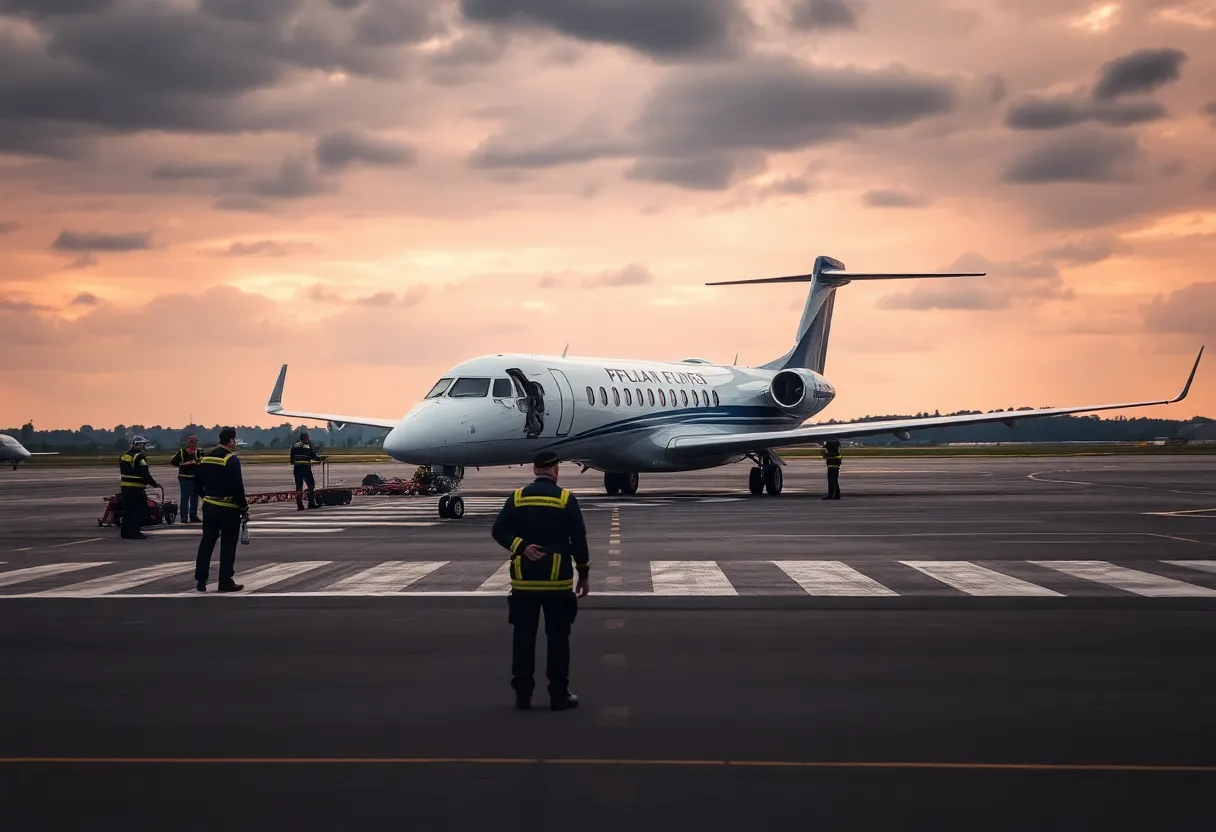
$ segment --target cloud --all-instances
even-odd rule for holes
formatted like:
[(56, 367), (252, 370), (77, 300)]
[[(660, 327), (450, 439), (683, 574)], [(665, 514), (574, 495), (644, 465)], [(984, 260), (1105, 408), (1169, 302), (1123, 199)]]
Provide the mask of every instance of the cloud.
[(1070, 182), (1115, 182), (1129, 179), (1138, 151), (1136, 137), (1083, 131), (1053, 138), (1017, 155), (1007, 167), (1002, 177), (1004, 182), (1027, 184)]
[(1206, 104), (1203, 109), (1203, 113), (1210, 118), (1213, 126), (1216, 126), (1216, 101), (1213, 101)]
[(1057, 268), (1050, 262), (1042, 259), (1019, 261), (992, 261), (975, 252), (966, 252), (943, 271), (986, 272), (985, 277), (951, 278), (918, 281), (914, 288), (882, 297), (877, 303), (877, 308), (887, 310), (991, 310), (1011, 308), (1015, 303), (1034, 304), (1053, 299), (1071, 299), (1072, 293), (1064, 285)]
[(276, 174), (270, 177), (255, 180), (249, 184), (250, 191), (259, 196), (278, 199), (299, 199), (332, 192), (335, 187), (321, 179), (302, 158), (288, 157), (283, 159)]
[(197, 162), (193, 163), (163, 163), (154, 168), (152, 172), (152, 178), (158, 180), (170, 180), (218, 179), (235, 177), (243, 174), (248, 170), (246, 165), (235, 163), (211, 162)]
[(217, 210), (226, 211), (260, 213), (273, 213), (275, 209), (265, 201), (246, 194), (230, 194), (218, 197), (212, 206)]
[(311, 250), (312, 244), (300, 242), (281, 242), (267, 239), (248, 243), (242, 242), (232, 242), (226, 250), (220, 252), (220, 256), (233, 257), (253, 257), (257, 256), (272, 257), (282, 257), (294, 253)]
[(20, 227), (19, 223), (15, 221), (0, 221), (0, 235), (12, 233)]
[(674, 156), (649, 156), (638, 159), (626, 174), (629, 180), (672, 184), (686, 189), (714, 191), (726, 189), (734, 179), (740, 164), (739, 156), (726, 153), (716, 153), (688, 157)]
[(368, 6), (358, 14), (355, 24), (355, 38), (358, 43), (374, 46), (420, 43), (444, 31), (439, 12), (439, 4), (420, 0), (371, 0)]
[(1127, 126), (1161, 119), (1167, 116), (1166, 108), (1155, 100), (1131, 101), (1095, 102), (1065, 98), (1046, 99), (1029, 98), (1011, 107), (1005, 121), (1006, 126), (1020, 130), (1047, 130), (1071, 126), (1092, 120), (1110, 126)]
[(38, 17), (59, 15), (90, 14), (104, 11), (114, 6), (117, 0), (0, 0), (0, 13), (11, 13)]
[(1141, 312), (1146, 328), (1153, 332), (1171, 334), (1192, 334), (1216, 337), (1216, 282), (1193, 283), (1166, 295), (1157, 295), (1151, 303), (1142, 307)]
[(318, 139), (315, 150), (316, 159), (321, 169), (326, 171), (343, 169), (357, 162), (379, 166), (410, 166), (416, 162), (416, 151), (407, 144), (378, 138), (352, 130), (339, 130), (326, 134)]
[(1101, 69), (1099, 79), (1094, 88), (1093, 95), (1095, 99), (1108, 99), (1131, 93), (1148, 92), (1179, 78), (1181, 65), (1187, 60), (1187, 54), (1177, 49), (1146, 49), (1136, 51), (1104, 64)]
[(857, 30), (857, 14), (849, 3), (842, 0), (795, 0), (789, 10), (789, 22), (794, 28), (806, 31), (848, 30)]
[(101, 299), (92, 293), (86, 292), (81, 292), (71, 301), (71, 305), (78, 306), (95, 306), (101, 303)]
[(99, 264), (99, 259), (94, 253), (90, 252), (82, 255), (71, 262), (66, 268), (69, 270), (80, 270), (90, 268)]
[(736, 0), (621, 0), (617, 3), (598, 0), (461, 0), (460, 8), (465, 18), (471, 21), (504, 26), (549, 29), (580, 40), (622, 46), (657, 59), (671, 59), (698, 56), (725, 56), (735, 53), (743, 36), (752, 26)]
[(932, 199), (905, 189), (891, 188), (881, 188), (868, 191), (862, 197), (863, 204), (873, 207), (921, 207), (931, 204)]
[(512, 136), (500, 135), (486, 138), (469, 156), (467, 162), (471, 167), (485, 169), (508, 168), (545, 168), (568, 164), (580, 163), (605, 158), (629, 156), (636, 152), (636, 146), (628, 140), (584, 135), (572, 135), (558, 139), (532, 143), (524, 142)]
[(654, 278), (644, 265), (632, 263), (619, 270), (603, 272), (597, 276), (587, 278), (583, 281), (583, 285), (588, 288), (611, 287), (624, 287), (648, 285), (654, 283)]
[(323, 283), (315, 283), (300, 291), (300, 296), (308, 300), (333, 307), (396, 307), (407, 308), (420, 304), (430, 293), (429, 285), (413, 285), (399, 295), (391, 292), (383, 291), (350, 299), (345, 298), (333, 291)]
[(1041, 251), (1038, 256), (1043, 259), (1070, 265), (1091, 265), (1105, 260), (1117, 254), (1127, 254), (1133, 252), (1133, 245), (1114, 236), (1097, 236), (1072, 241)]
[(199, 7), (201, 11), (213, 17), (226, 20), (235, 20), (253, 23), (276, 23), (284, 20), (298, 10), (302, 4), (302, 0), (257, 0), (253, 2), (246, 0), (200, 0)]
[(53, 249), (60, 252), (129, 252), (149, 249), (151, 232), (136, 232), (124, 234), (114, 234), (94, 232), (78, 232), (65, 229), (58, 236), (52, 244)]

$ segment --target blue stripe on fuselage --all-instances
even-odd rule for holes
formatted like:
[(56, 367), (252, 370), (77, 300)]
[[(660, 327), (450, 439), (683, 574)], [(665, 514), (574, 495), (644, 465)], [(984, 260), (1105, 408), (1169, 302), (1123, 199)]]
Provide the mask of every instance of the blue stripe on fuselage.
[(644, 429), (683, 424), (693, 425), (722, 426), (770, 424), (782, 426), (797, 420), (778, 409), (770, 407), (737, 405), (714, 408), (681, 409), (662, 413), (650, 413), (614, 422), (561, 439), (549, 447), (556, 447), (575, 442)]

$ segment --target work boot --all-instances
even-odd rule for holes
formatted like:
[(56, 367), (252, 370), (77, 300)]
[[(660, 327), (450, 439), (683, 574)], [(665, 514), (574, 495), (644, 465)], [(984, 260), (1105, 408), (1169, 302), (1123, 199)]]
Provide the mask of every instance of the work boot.
[(236, 592), (243, 589), (243, 585), (237, 584), (234, 582), (230, 582), (226, 584), (221, 584), (218, 588), (219, 592)]
[(196, 590), (199, 592), (206, 592), (206, 581), (196, 581)]
[(556, 711), (563, 711), (569, 709), (575, 708), (579, 705), (577, 695), (567, 693), (564, 697), (555, 698), (551, 699), (551, 710)]
[(531, 710), (531, 696), (516, 695), (515, 700), (515, 710)]

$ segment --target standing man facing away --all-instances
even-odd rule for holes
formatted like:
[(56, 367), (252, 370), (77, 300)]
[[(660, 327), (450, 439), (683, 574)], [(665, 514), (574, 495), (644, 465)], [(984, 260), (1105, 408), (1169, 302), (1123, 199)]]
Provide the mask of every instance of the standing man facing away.
[(146, 486), (160, 487), (152, 475), (144, 452), (146, 448), (146, 440), (140, 436), (134, 436), (128, 451), (120, 457), (120, 490), (123, 500), (123, 514), (120, 533), (122, 539), (147, 539), (141, 529), (147, 514), (147, 499), (145, 491)]
[(828, 439), (824, 444), (823, 455), (827, 466), (828, 488), (828, 495), (823, 498), (825, 500), (841, 498), (839, 483), (839, 470), (841, 465), (840, 442), (835, 439)]
[[(589, 552), (584, 521), (575, 495), (557, 484), (560, 460), (553, 451), (540, 452), (534, 459), (534, 482), (508, 496), (492, 528), (492, 537), (510, 552), (511, 593), (508, 597), (509, 622), (513, 627), (512, 685), (516, 693), (516, 709), (529, 710), (534, 686), (536, 637), (542, 609), (545, 621), (548, 689), (551, 710), (564, 710), (578, 706), (578, 698), (569, 692), (570, 631), (577, 614), (577, 600), (589, 592)], [(573, 587), (575, 569), (578, 573), (577, 587)]]
[(219, 592), (233, 592), (241, 590), (243, 586), (234, 582), (235, 559), (242, 517), (248, 510), (239, 458), (236, 454), (236, 430), (226, 426), (219, 433), (219, 446), (208, 452), (200, 459), (196, 482), (203, 504), (203, 530), (197, 556), (195, 575), (196, 589), (205, 593), (213, 550), (218, 539), (220, 545)]
[(319, 455), (311, 448), (309, 435), (306, 431), (302, 431), (298, 441), (291, 446), (290, 453), (290, 460), (293, 470), (298, 510), (304, 510), (304, 505), (300, 494), (306, 482), (308, 486), (308, 508), (312, 509), (316, 507), (314, 492), (316, 487), (311, 467), (314, 461), (320, 461)]
[(180, 515), (182, 523), (201, 523), (198, 513), (198, 497), (195, 481), (201, 453), (198, 448), (197, 436), (192, 435), (187, 438), (185, 447), (178, 450), (170, 460), (170, 464), (178, 468), (178, 479), (181, 496)]

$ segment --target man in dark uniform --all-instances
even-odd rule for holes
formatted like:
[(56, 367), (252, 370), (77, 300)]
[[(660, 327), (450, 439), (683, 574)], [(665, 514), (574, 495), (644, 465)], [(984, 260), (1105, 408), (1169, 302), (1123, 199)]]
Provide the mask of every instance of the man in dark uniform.
[[(516, 707), (522, 711), (530, 708), (534, 683), (536, 638), (542, 609), (544, 614), (547, 645), (547, 675), (551, 710), (565, 710), (578, 705), (578, 697), (569, 692), (570, 631), (577, 614), (577, 599), (589, 592), (589, 553), (585, 525), (575, 496), (557, 484), (559, 458), (552, 452), (541, 452), (534, 460), (535, 481), (508, 497), (491, 530), (495, 540), (510, 552), (511, 593), (508, 598), (509, 622), (513, 627), (512, 685), (516, 694)], [(575, 569), (578, 573), (577, 587), (573, 587)]]
[(304, 505), (300, 494), (306, 482), (308, 486), (308, 508), (315, 508), (316, 504), (314, 495), (315, 483), (311, 467), (314, 461), (320, 461), (320, 457), (311, 447), (308, 432), (300, 432), (300, 439), (290, 447), (290, 460), (293, 470), (298, 510), (304, 510)]
[(839, 471), (841, 463), (840, 444), (837, 439), (828, 439), (824, 444), (823, 455), (827, 466), (828, 486), (828, 495), (823, 498), (825, 500), (841, 498), (839, 483)]
[(218, 539), (220, 545), (219, 592), (232, 592), (242, 590), (243, 586), (234, 582), (235, 560), (242, 519), (248, 508), (239, 458), (236, 454), (236, 430), (226, 426), (219, 433), (220, 445), (208, 452), (200, 459), (196, 482), (203, 504), (203, 530), (197, 556), (195, 573), (196, 589), (205, 593), (213, 550)]
[(170, 460), (170, 464), (178, 468), (178, 478), (181, 495), (180, 515), (182, 523), (201, 523), (198, 513), (198, 496), (195, 484), (196, 475), (201, 452), (198, 448), (198, 439), (192, 435), (187, 438), (185, 447), (178, 450)]
[(160, 487), (152, 475), (145, 455), (146, 441), (143, 437), (135, 436), (128, 451), (120, 457), (120, 490), (123, 501), (123, 514), (121, 522), (120, 537), (126, 539), (147, 539), (141, 530), (147, 515), (147, 501), (145, 486)]

